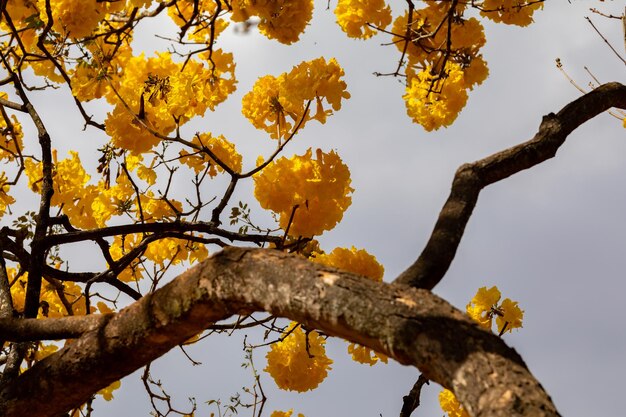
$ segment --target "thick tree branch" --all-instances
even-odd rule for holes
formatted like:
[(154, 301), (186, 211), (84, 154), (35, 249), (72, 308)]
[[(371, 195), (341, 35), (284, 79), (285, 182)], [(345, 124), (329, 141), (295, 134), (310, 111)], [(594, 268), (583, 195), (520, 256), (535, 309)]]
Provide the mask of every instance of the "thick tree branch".
[(601, 86), (579, 98), (566, 106), (556, 115), (552, 113), (544, 117), (537, 133), (531, 140), (507, 149), (475, 162), (463, 165), (456, 172), (449, 197), (442, 209), (428, 243), (417, 260), (396, 279), (395, 283), (407, 285), (417, 288), (431, 289), (443, 278), (453, 259), (480, 192), (484, 187), (552, 158), (570, 133), (586, 121), (613, 107), (626, 108), (626, 86), (618, 83), (609, 83)]
[(27, 409), (30, 416), (55, 416), (85, 402), (93, 393), (150, 362), (215, 322), (234, 315), (262, 311), (296, 320), (310, 327), (369, 347), (386, 354), (404, 364), (417, 366), (426, 377), (454, 391), (461, 402), (473, 416), (558, 416), (548, 396), (527, 369), (520, 356), (497, 336), (481, 329), (464, 314), (428, 291), (376, 282), (310, 262), (299, 256), (273, 250), (228, 248), (183, 274), (167, 285), (114, 315), (95, 330), (88, 332), (58, 352), (42, 360), (0, 390), (0, 414), (6, 417), (21, 416)]

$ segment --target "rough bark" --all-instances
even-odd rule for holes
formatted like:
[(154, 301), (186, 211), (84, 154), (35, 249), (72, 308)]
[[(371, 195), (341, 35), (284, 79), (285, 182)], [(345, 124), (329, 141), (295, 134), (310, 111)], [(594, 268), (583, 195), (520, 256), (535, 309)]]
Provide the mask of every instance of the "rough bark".
[(454, 391), (472, 416), (558, 416), (557, 412), (549, 397), (528, 370), (520, 356), (498, 337), (481, 329), (463, 313), (429, 291), (376, 282), (310, 262), (298, 256), (272, 250), (228, 248), (176, 278), (169, 284), (119, 312), (101, 319), (101, 324), (58, 352), (39, 362), (0, 391), (0, 415), (7, 417), (20, 416), (55, 416), (85, 402), (93, 393), (150, 362), (216, 321), (238, 314), (265, 311), (300, 322), (329, 334), (368, 346), (386, 354), (403, 364), (416, 366), (428, 378)]

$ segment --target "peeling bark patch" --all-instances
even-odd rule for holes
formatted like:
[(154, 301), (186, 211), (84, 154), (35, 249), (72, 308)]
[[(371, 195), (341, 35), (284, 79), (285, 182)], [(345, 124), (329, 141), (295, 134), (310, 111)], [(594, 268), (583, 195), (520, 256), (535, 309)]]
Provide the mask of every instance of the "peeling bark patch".
[(398, 297), (400, 298), (396, 298), (396, 301), (405, 305), (409, 307), (409, 308), (413, 308), (417, 306), (417, 304), (414, 300), (402, 297)]
[(340, 276), (335, 274), (323, 271), (320, 274), (320, 276), (321, 280), (326, 284), (330, 286), (334, 285), (336, 281), (340, 279)]

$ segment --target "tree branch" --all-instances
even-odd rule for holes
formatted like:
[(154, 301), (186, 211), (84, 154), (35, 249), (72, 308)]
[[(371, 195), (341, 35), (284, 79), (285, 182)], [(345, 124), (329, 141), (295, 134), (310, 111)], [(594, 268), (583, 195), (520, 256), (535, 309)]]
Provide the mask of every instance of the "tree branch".
[(101, 326), (110, 318), (111, 314), (99, 315), (71, 316), (57, 318), (35, 319), (9, 318), (0, 318), (0, 334), (8, 341), (16, 342), (67, 339), (79, 337), (85, 333), (93, 330)]
[(453, 260), (465, 229), (477, 201), (479, 193), (484, 187), (552, 158), (570, 133), (586, 121), (613, 107), (626, 108), (626, 86), (615, 82), (602, 85), (567, 105), (556, 115), (552, 113), (544, 117), (537, 133), (531, 140), (507, 149), (475, 162), (462, 165), (456, 172), (449, 197), (442, 209), (428, 243), (416, 261), (393, 282), (418, 288), (432, 289), (444, 276)]
[(453, 390), (465, 408), (473, 416), (559, 416), (549, 397), (527, 369), (520, 356), (497, 336), (480, 328), (463, 313), (429, 291), (377, 282), (308, 261), (302, 257), (273, 250), (235, 248), (230, 247), (184, 273), (165, 286), (112, 316), (99, 327), (39, 362), (0, 390), (0, 415), (7, 417), (21, 416), (26, 409), (32, 416), (55, 416), (85, 402), (93, 393), (152, 361), (212, 324), (236, 314), (249, 314), (255, 311), (264, 311), (300, 322), (311, 328), (361, 344), (386, 354), (401, 363), (418, 367), (425, 377)]
[(420, 400), (421, 390), (424, 385), (429, 383), (429, 380), (421, 374), (420, 375), (414, 385), (410, 391), (407, 395), (403, 397), (403, 405), (400, 412), (400, 417), (410, 417), (413, 412), (420, 404)]

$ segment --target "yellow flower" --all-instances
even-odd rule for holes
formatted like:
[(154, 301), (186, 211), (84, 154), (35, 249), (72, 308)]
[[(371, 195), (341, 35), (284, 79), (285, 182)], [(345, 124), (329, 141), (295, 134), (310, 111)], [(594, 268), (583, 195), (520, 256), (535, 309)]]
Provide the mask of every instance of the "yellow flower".
[(348, 347), (348, 352), (352, 357), (353, 360), (359, 363), (373, 365), (379, 362), (388, 363), (388, 357), (381, 353), (375, 351), (367, 347), (359, 345), (354, 343), (350, 343)]
[(518, 303), (506, 298), (499, 307), (503, 315), (497, 315), (496, 319), (496, 323), (498, 328), (498, 333), (507, 332), (512, 332), (513, 329), (522, 327), (523, 313), (525, 312), (518, 307)]
[(111, 138), (111, 143), (116, 147), (128, 150), (133, 154), (137, 154), (146, 152), (159, 143), (160, 139), (147, 130), (135, 117), (132, 113), (121, 104), (114, 108), (113, 112), (108, 113), (105, 122), (106, 132)]
[[(202, 16), (197, 25), (187, 32), (187, 38), (192, 41), (208, 44), (216, 39), (228, 26), (228, 22), (221, 18), (213, 19), (218, 4), (213, 0), (200, 0), (197, 4), (197, 12), (199, 16)], [(192, 0), (181, 0), (168, 8), (168, 14), (179, 27), (183, 27), (191, 20), (196, 2)]]
[(107, 314), (112, 313), (115, 311), (114, 310), (110, 308), (107, 304), (101, 301), (99, 301), (96, 306), (98, 310), (101, 314)]
[[(292, 413), (293, 413), (293, 409), (290, 409), (290, 410), (286, 412), (280, 411), (275, 411), (269, 416), (272, 417), (291, 417)], [(304, 415), (300, 413), (299, 412), (298, 417), (304, 417)]]
[(104, 400), (109, 401), (113, 399), (113, 391), (120, 388), (121, 384), (121, 380), (120, 382), (119, 380), (114, 382), (107, 387), (97, 392), (96, 394), (102, 396)]
[(501, 296), (500, 292), (496, 286), (494, 286), (489, 289), (485, 287), (479, 288), (476, 294), (472, 299), (470, 303), (467, 304), (466, 309), (469, 316), (485, 328), (490, 329), (492, 325), (493, 313), (491, 315), (492, 307), (496, 306)]
[[(38, 315), (39, 318), (48, 317), (60, 317), (68, 315), (67, 309), (60, 297), (58, 292), (62, 292), (64, 298), (70, 303), (73, 314), (78, 315), (84, 315), (86, 311), (82, 288), (78, 285), (72, 282), (64, 282), (62, 288), (58, 288), (45, 281), (42, 285), (40, 299), (40, 307)], [(7, 274), (10, 282), (15, 281), (11, 288), (11, 294), (15, 310), (19, 313), (23, 312), (25, 299), (26, 286), (29, 274), (25, 273), (16, 280), (17, 271), (13, 268), (7, 268)], [(93, 306), (91, 312), (96, 311)]]
[(150, 130), (166, 136), (178, 126), (195, 116), (202, 116), (208, 108), (213, 109), (234, 91), (236, 82), (234, 75), (235, 66), (232, 54), (223, 53), (220, 49), (213, 51), (209, 60), (208, 54), (200, 54), (200, 58), (207, 61), (189, 60), (183, 68), (183, 63), (175, 63), (169, 53), (159, 53), (156, 57), (146, 58), (142, 55), (129, 58), (125, 63), (116, 96), (109, 100), (115, 106), (112, 112), (108, 113), (105, 123), (107, 133), (111, 136), (114, 145), (137, 154), (146, 152), (160, 142), (159, 138), (152, 134)]
[(479, 85), (487, 78), (489, 72), (486, 61), (483, 59), (482, 55), (478, 55), (472, 59), (469, 65), (463, 68), (464, 86), (468, 89), (472, 90), (474, 86)]
[[(242, 167), (242, 157), (236, 150), (235, 145), (230, 142), (222, 135), (215, 137), (210, 133), (203, 133), (194, 137), (192, 143), (198, 146), (208, 148), (222, 162), (235, 172), (240, 172)], [(215, 177), (219, 172), (223, 172), (223, 168), (218, 165), (207, 153), (194, 150), (191, 153), (186, 150), (180, 150), (180, 161), (194, 169), (195, 173), (198, 174), (208, 168), (208, 173), (211, 177)]]
[(289, 226), (289, 234), (295, 237), (300, 236), (311, 237), (332, 229), (341, 219), (345, 210), (351, 205), (350, 172), (335, 152), (325, 153), (318, 149), (316, 153), (316, 159), (312, 159), (312, 152), (310, 148), (304, 155), (288, 159), (284, 157), (274, 161), (254, 177), (255, 189), (255, 197), (263, 208), (271, 210), (279, 215), (279, 226), (285, 230)]
[(15, 199), (7, 193), (10, 191), (10, 186), (7, 184), (8, 180), (4, 171), (0, 172), (0, 218), (3, 216), (8, 206), (15, 203)]
[(73, 94), (79, 101), (88, 101), (100, 98), (111, 92), (110, 91), (110, 86), (107, 80), (108, 73), (107, 75), (106, 69), (102, 69), (84, 62), (79, 62), (73, 71), (71, 71), (71, 85)]
[[(115, 236), (111, 245), (110, 252), (113, 259), (117, 261), (118, 260), (138, 245), (141, 240), (140, 235), (132, 234), (131, 235)], [(132, 282), (139, 281), (142, 277), (143, 269), (139, 261), (134, 261), (118, 275), (118, 279), (124, 282)]]
[[(334, 58), (327, 62), (323, 57), (314, 60), (303, 62), (295, 67), (288, 73), (284, 73), (276, 77), (269, 75), (259, 78), (254, 85), (252, 90), (242, 98), (242, 113), (258, 129), (264, 130), (269, 133), (272, 138), (277, 139), (285, 137), (292, 133), (292, 127), (299, 124), (302, 128), (310, 119), (315, 119), (322, 123), (326, 122), (326, 117), (341, 108), (341, 100), (349, 98), (350, 94), (346, 90), (347, 85), (342, 79), (344, 72)], [(316, 105), (316, 110), (313, 116), (310, 107), (308, 114), (304, 114), (308, 103), (313, 101)], [(324, 101), (330, 105), (331, 109), (325, 107)]]
[(40, 342), (37, 345), (37, 350), (35, 351), (34, 358), (35, 361), (39, 361), (52, 354), (58, 350), (58, 346), (57, 346), (53, 344), (44, 344)]
[(153, 191), (148, 191), (141, 195), (140, 198), (142, 206), (142, 211), (140, 214), (138, 207), (134, 208), (136, 216), (139, 220), (141, 214), (143, 214), (143, 220), (147, 222), (153, 222), (165, 219), (170, 219), (175, 218), (177, 214), (182, 212), (182, 203), (179, 202), (173, 199), (169, 199), (166, 201), (160, 198), (155, 198)]
[(448, 417), (470, 417), (469, 415), (463, 408), (458, 401), (455, 396), (451, 391), (445, 389), (440, 392), (439, 396), (439, 400), (442, 410), (448, 414)]
[[(441, 60), (446, 51), (448, 36), (447, 30), (437, 30), (440, 23), (447, 18), (449, 6), (448, 2), (429, 2), (426, 7), (419, 9), (414, 9), (410, 31), (411, 40), (407, 46), (406, 52), (413, 61), (424, 65), (434, 65)], [(465, 19), (458, 15), (452, 22), (450, 51), (458, 51), (458, 58), (448, 57), (452, 60), (461, 59), (458, 63), (465, 62), (475, 56), (486, 41), (482, 24), (478, 19), (474, 18)], [(396, 18), (391, 31), (396, 34), (392, 39), (398, 49), (403, 52), (405, 45), (404, 37), (407, 31), (408, 19), (408, 11), (405, 14)], [(434, 36), (425, 36), (435, 32)]]
[[(64, 33), (75, 39), (84, 37), (92, 33), (97, 26), (99, 21), (104, 18), (107, 13), (112, 13), (122, 10), (124, 5), (124, 1), (105, 2), (94, 0), (52, 0), (50, 3), (54, 23), (53, 28), (59, 32)], [(44, 22), (48, 21), (45, 4), (45, 0), (38, 0), (37, 5), (40, 12), (39, 17)]]
[(320, 263), (360, 275), (365, 276), (375, 281), (382, 281), (384, 273), (384, 268), (376, 259), (373, 255), (362, 249), (358, 250), (352, 245), (351, 249), (337, 247), (329, 254), (318, 254), (311, 260)]
[(492, 288), (481, 287), (466, 307), (467, 314), (481, 326), (487, 329), (491, 329), (494, 316), (496, 317), (497, 330), (499, 334), (507, 331), (511, 332), (513, 329), (522, 327), (523, 311), (518, 307), (518, 303), (513, 301), (508, 298), (504, 299), (500, 305), (498, 305), (501, 295), (497, 287), (493, 286)]
[[(23, 133), (21, 124), (15, 115), (11, 115), (11, 119), (8, 124), (4, 118), (0, 119), (0, 159), (5, 159), (9, 161), (15, 160), (23, 150)], [(6, 93), (0, 93), (0, 97), (7, 99)]]
[[(58, 161), (56, 151), (53, 149), (53, 185), (54, 193), (51, 200), (52, 206), (62, 207), (63, 213), (67, 215), (74, 226), (81, 228), (93, 228), (98, 225), (92, 207), (93, 201), (98, 195), (97, 187), (87, 184), (90, 178), (83, 167), (77, 151), (70, 151), (70, 158)], [(35, 192), (39, 193), (41, 189), (42, 175), (42, 163), (36, 163), (27, 158), (24, 165), (26, 174), (29, 180), (29, 187)]]
[[(291, 417), (291, 416), (293, 413), (293, 407), (291, 410), (287, 411), (275, 411), (269, 416), (272, 417)], [(298, 413), (298, 417), (304, 417), (304, 414)]]
[(543, 8), (543, 4), (539, 2), (528, 0), (484, 0), (482, 7), (484, 9), (480, 14), (496, 22), (521, 26), (527, 26), (533, 22), (532, 16), (535, 11)]
[(428, 131), (451, 125), (467, 102), (468, 95), (465, 89), (465, 80), (464, 73), (460, 65), (452, 63), (447, 66), (447, 70), (441, 79), (438, 74), (431, 74), (432, 68), (429, 66), (415, 75), (407, 73), (408, 81), (404, 98), (407, 109), (407, 113), (413, 120)]
[(35, 4), (31, 1), (17, 0), (9, 0), (6, 4), (6, 9), (12, 19), (14, 24), (18, 23), (22, 23), (23, 20), (35, 14), (39, 14)]
[(385, 28), (390, 24), (392, 19), (390, 7), (382, 0), (339, 0), (334, 12), (337, 18), (337, 22), (343, 31), (350, 37), (366, 39), (376, 34), (376, 31), (367, 25), (368, 23), (381, 29)]
[(297, 323), (292, 322), (284, 334), (284, 339), (273, 344), (267, 354), (267, 366), (264, 370), (270, 374), (280, 389), (302, 392), (316, 388), (326, 377), (332, 361), (326, 355), (324, 346), (326, 341), (315, 331), (310, 332), (306, 335)]
[(312, 17), (313, 5), (313, 0), (233, 0), (231, 4), (233, 11), (231, 18), (234, 21), (245, 21), (253, 16), (257, 16), (261, 19), (258, 25), (260, 32), (270, 39), (275, 39), (284, 44), (290, 44), (297, 41)]

